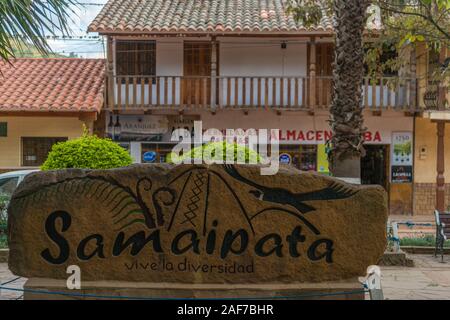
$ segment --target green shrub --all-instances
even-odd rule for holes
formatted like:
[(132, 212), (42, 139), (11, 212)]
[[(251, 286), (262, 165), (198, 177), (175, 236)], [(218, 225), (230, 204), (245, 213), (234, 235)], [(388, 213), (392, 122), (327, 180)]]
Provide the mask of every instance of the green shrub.
[(90, 135), (85, 131), (84, 135), (77, 139), (61, 142), (54, 145), (45, 162), (41, 167), (41, 171), (71, 168), (102, 169), (108, 169), (127, 166), (133, 162), (131, 157), (127, 151), (109, 139), (103, 139), (96, 136)]
[(4, 193), (0, 193), (0, 224), (3, 218), (7, 219), (6, 218), (6, 211), (10, 198), (10, 196)]
[(0, 249), (4, 249), (8, 248), (7, 237), (7, 235), (5, 234), (0, 234)]
[[(174, 153), (170, 153), (167, 158), (167, 162), (172, 163), (178, 160), (179, 162), (183, 161), (187, 159), (204, 159), (211, 155), (211, 160), (226, 160), (227, 152), (233, 152), (233, 161), (237, 161), (240, 155), (244, 155), (245, 163), (260, 163), (261, 159), (260, 155), (255, 151), (245, 146), (234, 143), (229, 143), (225, 142), (214, 142), (208, 143), (198, 147), (192, 149), (186, 153), (180, 156)], [(216, 150), (222, 146), (222, 156), (221, 158), (219, 152), (216, 156)]]
[[(435, 245), (435, 236), (433, 235), (422, 235), (424, 236), (416, 237), (409, 237), (401, 238), (400, 241), (400, 246), (421, 246), (434, 247)], [(447, 240), (444, 244), (444, 247), (450, 247), (450, 242)]]
[[(4, 198), (3, 199), (1, 193), (0, 196), (0, 202), (4, 199), (4, 205), (0, 203), (0, 245), (0, 249), (9, 247), (7, 245), (7, 215), (6, 208), (7, 204), (6, 197)], [(8, 199), (9, 201), (9, 196)]]

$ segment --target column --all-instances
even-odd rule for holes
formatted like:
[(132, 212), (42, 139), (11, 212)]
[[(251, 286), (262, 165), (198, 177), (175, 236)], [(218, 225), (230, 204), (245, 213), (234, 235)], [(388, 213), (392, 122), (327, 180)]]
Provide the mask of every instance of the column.
[(107, 107), (111, 109), (114, 108), (115, 103), (114, 102), (115, 93), (114, 92), (115, 87), (114, 74), (114, 60), (113, 55), (114, 57), (113, 48), (113, 37), (109, 36), (107, 38), (107, 63), (106, 67), (107, 83), (107, 98), (106, 104), (107, 102)]
[(211, 100), (210, 102), (211, 106), (211, 110), (214, 112), (216, 108), (216, 104), (217, 98), (216, 100), (217, 92), (217, 62), (218, 64), (217, 55), (217, 50), (218, 52), (216, 37), (214, 36), (212, 37), (211, 58), (211, 86), (210, 90)]
[(134, 163), (142, 163), (141, 158), (142, 158), (141, 151), (141, 143), (139, 142), (130, 142), (130, 154), (132, 158)]
[(445, 126), (445, 121), (441, 120), (437, 120), (437, 134), (438, 138), (437, 145), (437, 176), (436, 183), (437, 181), (436, 192), (436, 209), (441, 212), (445, 210), (445, 179), (444, 175), (445, 169), (445, 152), (444, 148)]
[(310, 109), (314, 109), (316, 105), (316, 42), (315, 37), (311, 38), (311, 42), (309, 47), (310, 49), (309, 58), (310, 56), (309, 73), (309, 97)]

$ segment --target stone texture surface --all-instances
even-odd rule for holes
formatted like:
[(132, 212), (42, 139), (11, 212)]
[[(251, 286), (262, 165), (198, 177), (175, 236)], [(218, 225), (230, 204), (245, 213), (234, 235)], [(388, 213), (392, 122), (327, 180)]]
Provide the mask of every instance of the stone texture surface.
[[(103, 171), (73, 170), (35, 173), (27, 177), (14, 194), (9, 210), (10, 247), (9, 266), (13, 273), (25, 277), (67, 279), (66, 268), (70, 265), (79, 265), (83, 281), (105, 280), (192, 283), (281, 283), (330, 281), (353, 278), (365, 275), (367, 266), (377, 263), (384, 251), (386, 244), (387, 198), (382, 187), (353, 186), (328, 177), (312, 173), (303, 173), (293, 168), (283, 167), (276, 176), (261, 176), (258, 166), (195, 166), (137, 165), (132, 167)], [(114, 244), (121, 244), (121, 234), (126, 242), (130, 237), (143, 247), (140, 251), (124, 246), (122, 251), (114, 251)], [(155, 238), (146, 244), (140, 237), (159, 234), (162, 250), (154, 250)], [(231, 244), (226, 257), (221, 257), (225, 237)], [(175, 252), (174, 246), (188, 251)], [(183, 269), (189, 264), (190, 270)]]
[(397, 266), (414, 267), (414, 262), (405, 252), (399, 251), (401, 252), (385, 252), (384, 254), (378, 263), (378, 265), (383, 266)]
[[(356, 278), (345, 281), (330, 282), (285, 284), (281, 286), (277, 284), (244, 284), (240, 285), (232, 284), (195, 284), (132, 282), (104, 281), (82, 282), (82, 290), (67, 290), (66, 280), (60, 280), (37, 278), (31, 278), (24, 284), (24, 288), (38, 292), (25, 292), (24, 300), (82, 300), (105, 299), (119, 297), (119, 299), (157, 299), (184, 298), (215, 299), (219, 298), (231, 299), (239, 297), (241, 299), (271, 298), (285, 300), (289, 299), (302, 300), (364, 300), (366, 294), (362, 285)], [(49, 293), (39, 293), (48, 291)]]
[[(450, 270), (449, 265), (450, 261), (450, 257), (445, 256), (445, 263), (441, 263), (439, 258), (434, 258), (431, 254), (421, 255), (410, 255), (416, 264), (413, 268), (393, 266), (387, 267), (381, 266), (382, 285), (384, 297), (388, 300), (450, 300)], [(16, 278), (8, 268), (7, 263), (0, 263), (0, 284)], [(0, 300), (11, 300), (20, 299), (24, 293), (18, 291), (14, 291), (0, 290)], [(22, 289), (27, 279), (22, 278), (8, 285), (10, 287)], [(53, 288), (49, 285), (47, 288), (42, 282), (29, 282), (29, 286), (33, 285), (49, 290)], [(39, 295), (39, 298), (55, 299), (64, 298), (53, 295), (49, 295), (45, 296)], [(26, 299), (37, 299), (31, 293), (26, 295)], [(366, 299), (369, 299), (368, 294), (366, 294)], [(334, 299), (340, 298), (335, 296)]]
[(7, 249), (0, 249), (0, 262), (8, 262), (9, 250)]

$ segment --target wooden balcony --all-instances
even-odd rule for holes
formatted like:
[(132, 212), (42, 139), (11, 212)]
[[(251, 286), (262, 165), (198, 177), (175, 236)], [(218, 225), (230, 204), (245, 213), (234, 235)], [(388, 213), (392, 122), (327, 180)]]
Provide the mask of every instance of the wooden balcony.
[[(332, 77), (307, 77), (303, 76), (293, 77), (246, 77), (218, 76), (212, 81), (212, 77), (176, 76), (115, 76), (107, 78), (107, 90), (105, 100), (105, 109), (110, 110), (123, 110), (180, 109), (199, 108), (210, 110), (226, 108), (254, 109), (261, 108), (268, 108), (280, 110), (309, 110), (326, 109), (331, 105)], [(383, 77), (373, 80), (366, 78), (362, 89), (363, 95), (363, 107), (376, 111), (392, 109), (400, 111), (411, 112), (417, 110), (416, 79), (387, 77)]]

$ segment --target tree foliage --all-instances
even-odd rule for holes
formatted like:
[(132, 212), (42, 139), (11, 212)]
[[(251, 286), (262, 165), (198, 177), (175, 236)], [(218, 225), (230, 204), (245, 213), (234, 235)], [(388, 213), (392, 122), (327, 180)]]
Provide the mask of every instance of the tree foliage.
[[(431, 50), (439, 51), (443, 47), (450, 48), (450, 0), (368, 0), (372, 9), (367, 14), (370, 23), (370, 18), (376, 19), (378, 14), (381, 24), (381, 28), (367, 29), (368, 36), (370, 40), (365, 43), (365, 61), (370, 76), (378, 76), (386, 72), (396, 72), (405, 66), (406, 61), (403, 53), (418, 44), (422, 44)], [(333, 0), (289, 0), (287, 10), (293, 14), (295, 18), (301, 21), (307, 26), (318, 24), (325, 15), (330, 17), (334, 15), (333, 6)], [(448, 62), (437, 69), (438, 74), (434, 74), (438, 78), (449, 78), (450, 62)], [(387, 59), (382, 59), (385, 51), (395, 51), (399, 54)], [(368, 16), (373, 13), (372, 17)]]
[(37, 49), (42, 55), (46, 55), (51, 51), (46, 39), (47, 34), (53, 35), (60, 34), (64, 35), (69, 34), (68, 22), (70, 13), (73, 13), (71, 5), (78, 5), (78, 0), (0, 0), (0, 58), (8, 61), (16, 56), (16, 48), (20, 49), (29, 45)]
[[(403, 54), (404, 50), (409, 50), (420, 42), (431, 49), (439, 50), (444, 47), (450, 48), (450, 0), (288, 0), (288, 12), (292, 13), (296, 19), (301, 21), (307, 26), (318, 24), (326, 15), (333, 18), (334, 24), (336, 45), (333, 78), (334, 87), (332, 104), (330, 110), (330, 122), (333, 132), (333, 137), (330, 143), (329, 159), (331, 163), (332, 171), (336, 170), (336, 162), (352, 159), (356, 160), (340, 166), (348, 173), (351, 169), (350, 163), (358, 164), (357, 158), (364, 153), (363, 145), (363, 121), (361, 109), (361, 91), (362, 79), (365, 69), (362, 61), (368, 68), (369, 76), (380, 76), (387, 70), (392, 71), (402, 70), (402, 66), (408, 62)], [(435, 70), (440, 74), (436, 77), (448, 78), (450, 59)], [(394, 50), (398, 53), (386, 59), (382, 60), (386, 52)], [(365, 51), (361, 50), (363, 46), (363, 28), (368, 40), (364, 43)], [(359, 169), (355, 168), (352, 174), (356, 174)], [(372, 23), (378, 19), (379, 25)], [(368, 27), (371, 22), (375, 28)], [(369, 19), (366, 23), (361, 24), (365, 19)]]

